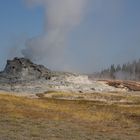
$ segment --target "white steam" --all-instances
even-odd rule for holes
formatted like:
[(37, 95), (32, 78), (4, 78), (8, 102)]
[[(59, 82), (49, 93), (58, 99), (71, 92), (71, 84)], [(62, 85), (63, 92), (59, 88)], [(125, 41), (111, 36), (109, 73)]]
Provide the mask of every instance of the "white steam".
[(85, 12), (86, 4), (88, 0), (28, 0), (28, 2), (32, 5), (36, 4), (38, 5), (42, 5), (45, 11), (45, 17), (44, 32), (38, 37), (37, 37), (27, 40), (26, 45), (26, 49), (22, 50), (22, 54), (26, 57), (30, 59), (35, 61), (39, 61), (43, 59), (47, 60), (47, 63), (51, 64), (52, 62), (52, 65), (57, 62), (58, 59), (63, 61), (63, 52), (64, 52), (67, 45), (68, 35), (72, 29), (73, 29), (78, 25), (79, 25), (84, 16)]

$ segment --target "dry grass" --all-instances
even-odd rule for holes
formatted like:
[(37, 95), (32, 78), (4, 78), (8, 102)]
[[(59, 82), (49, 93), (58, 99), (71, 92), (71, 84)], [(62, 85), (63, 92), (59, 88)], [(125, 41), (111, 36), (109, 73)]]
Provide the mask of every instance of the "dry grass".
[[(97, 101), (77, 100), (68, 100), (54, 99), (56, 95), (61, 97), (65, 96), (65, 93), (53, 93), (53, 98), (47, 98), (43, 96), (38, 99), (30, 99), (26, 97), (20, 97), (4, 94), (0, 94), (0, 139), (10, 140), (13, 139), (62, 139), (60, 140), (66, 139), (70, 140), (101, 139), (133, 139), (137, 140), (140, 136), (139, 132), (140, 128), (140, 109), (139, 98), (133, 97), (125, 97), (137, 103), (133, 104), (124, 103), (118, 104), (109, 104), (105, 102)], [(70, 93), (66, 96), (72, 96)]]
[(136, 93), (132, 94), (124, 92), (120, 93), (122, 92), (108, 93), (80, 93), (64, 92), (48, 91), (50, 92), (46, 92), (41, 94), (36, 94), (41, 98), (45, 98), (58, 99), (75, 100), (80, 100), (95, 101), (108, 102), (109, 104), (112, 103), (120, 103), (118, 104), (122, 103), (133, 104), (138, 104), (139, 106), (140, 102), (140, 93), (134, 94)]

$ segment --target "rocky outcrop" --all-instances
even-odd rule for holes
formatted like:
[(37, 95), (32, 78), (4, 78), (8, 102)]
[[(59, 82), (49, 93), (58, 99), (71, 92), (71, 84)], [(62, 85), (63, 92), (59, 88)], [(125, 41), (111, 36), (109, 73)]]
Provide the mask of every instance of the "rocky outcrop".
[(35, 64), (28, 59), (24, 58), (17, 58), (17, 57), (12, 60), (7, 60), (7, 63), (5, 69), (0, 74), (1, 79), (14, 80), (28, 80), (26, 81), (30, 80), (34, 80), (42, 78), (49, 79), (51, 78), (51, 71), (42, 65), (39, 65)]

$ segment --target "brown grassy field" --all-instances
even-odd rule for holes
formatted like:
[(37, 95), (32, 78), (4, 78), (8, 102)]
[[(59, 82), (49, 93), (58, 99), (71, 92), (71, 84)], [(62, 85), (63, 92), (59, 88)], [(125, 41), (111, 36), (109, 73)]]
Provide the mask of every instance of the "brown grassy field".
[[(53, 96), (50, 98), (43, 96), (37, 99), (30, 99), (26, 97), (20, 97), (13, 95), (4, 94), (0, 94), (0, 140), (95, 140), (140, 140), (140, 96), (135, 97), (131, 96), (127, 96), (127, 99), (133, 102), (116, 102), (112, 103), (94, 100), (90, 101), (86, 100), (82, 97), (77, 100), (68, 100), (58, 99), (58, 95), (64, 97), (64, 93), (53, 93)], [(96, 96), (103, 97), (109, 99), (126, 99), (123, 95), (121, 97), (120, 95), (116, 96), (112, 94), (108, 95), (100, 95), (96, 94), (92, 95), (98, 97)], [(73, 96), (70, 93), (69, 96)], [(57, 97), (57, 99), (54, 98)]]

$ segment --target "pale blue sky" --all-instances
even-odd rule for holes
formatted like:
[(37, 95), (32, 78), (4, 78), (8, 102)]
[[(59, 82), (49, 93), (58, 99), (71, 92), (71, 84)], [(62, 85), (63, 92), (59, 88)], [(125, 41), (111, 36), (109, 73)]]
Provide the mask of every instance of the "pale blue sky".
[[(84, 19), (79, 26), (77, 26), (69, 33), (68, 43), (66, 47), (66, 56), (67, 64), (69, 69), (74, 71), (89, 72), (100, 70), (108, 66), (113, 63), (117, 64), (122, 63), (136, 59), (140, 58), (140, 0), (89, 0), (90, 2), (87, 9), (86, 15)], [(25, 0), (0, 0), (0, 63), (1, 61), (0, 68), (1, 70), (4, 66), (7, 58), (11, 58), (15, 56), (20, 56), (20, 49), (25, 48), (25, 41), (29, 38), (33, 37), (38, 36), (43, 32), (44, 22), (44, 9), (40, 6), (31, 8), (25, 4)], [(11, 48), (17, 48), (16, 51)], [(44, 63), (47, 67), (47, 63), (41, 62)], [(54, 66), (48, 66), (53, 67)]]

